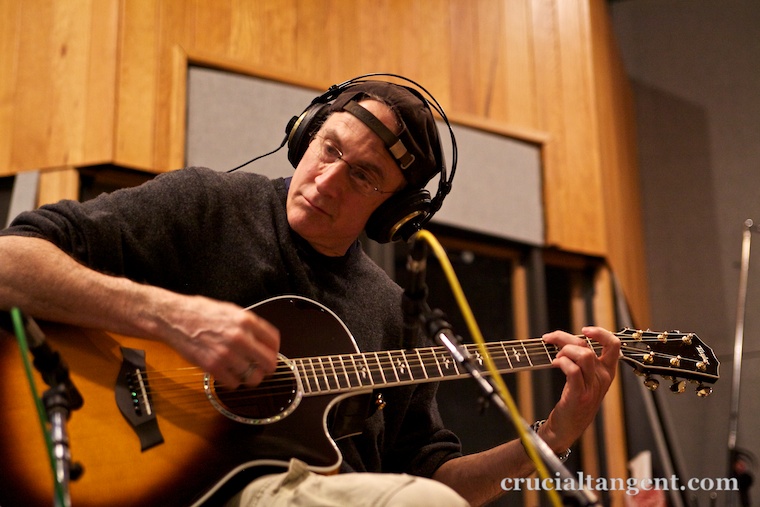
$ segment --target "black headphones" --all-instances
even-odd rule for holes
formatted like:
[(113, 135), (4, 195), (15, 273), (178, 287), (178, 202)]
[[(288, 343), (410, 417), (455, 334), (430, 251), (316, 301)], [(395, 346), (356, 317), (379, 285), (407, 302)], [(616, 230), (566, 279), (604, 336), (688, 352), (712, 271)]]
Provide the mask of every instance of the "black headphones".
[(411, 188), (403, 190), (393, 195), (377, 208), (368, 221), (365, 228), (368, 237), (380, 243), (402, 240), (406, 241), (426, 224), (440, 208), (445, 197), (450, 191), (457, 164), (457, 148), (454, 134), (445, 112), (433, 96), (423, 87), (410, 79), (394, 74), (374, 73), (362, 75), (331, 87), (325, 92), (312, 100), (311, 104), (298, 116), (291, 119), (286, 128), (288, 151), (288, 159), (295, 169), (303, 157), (313, 137), (327, 117), (330, 109), (330, 103), (339, 95), (355, 85), (368, 81), (375, 77), (389, 77), (399, 79), (416, 87), (403, 86), (420, 99), (428, 108), (437, 112), (447, 127), (451, 137), (452, 153), (451, 169), (448, 177), (440, 139), (438, 146), (434, 147), (436, 159), (439, 164), (439, 183), (436, 195), (432, 198), (426, 189)]

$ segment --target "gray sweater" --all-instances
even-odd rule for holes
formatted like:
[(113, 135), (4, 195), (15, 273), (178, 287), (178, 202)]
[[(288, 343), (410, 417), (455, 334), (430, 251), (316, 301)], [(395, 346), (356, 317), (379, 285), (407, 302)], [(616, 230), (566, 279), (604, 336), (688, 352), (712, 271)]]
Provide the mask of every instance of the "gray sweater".
[[(225, 174), (202, 168), (188, 168), (160, 175), (140, 187), (113, 192), (84, 203), (65, 201), (20, 215), (7, 230), (0, 231), (0, 235), (24, 235), (47, 239), (86, 265), (96, 270), (183, 293), (202, 295), (247, 306), (277, 295), (295, 294), (314, 299), (332, 310), (347, 326), (362, 351), (399, 349), (402, 324), (400, 305), (402, 291), (363, 251), (358, 241), (343, 258), (323, 257), (289, 228), (285, 211), (286, 181), (245, 173)], [(383, 392), (388, 407), (365, 419), (362, 434), (338, 441), (344, 460), (340, 471), (400, 472), (429, 477), (444, 462), (461, 454), (457, 436), (443, 428), (435, 400), (436, 383), (390, 388)]]

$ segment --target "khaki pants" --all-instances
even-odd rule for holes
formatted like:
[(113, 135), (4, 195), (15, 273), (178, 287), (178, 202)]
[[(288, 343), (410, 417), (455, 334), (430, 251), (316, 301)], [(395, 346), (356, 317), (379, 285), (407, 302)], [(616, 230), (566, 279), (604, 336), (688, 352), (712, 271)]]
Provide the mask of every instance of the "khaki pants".
[(289, 471), (282, 473), (261, 477), (250, 484), (229, 503), (227, 507), (252, 507), (256, 506), (269, 507), (336, 507), (340, 506), (363, 507), (413, 507), (426, 505), (439, 507), (469, 507), (468, 503), (450, 488), (434, 480), (402, 474), (353, 473), (324, 476), (309, 471), (305, 463), (295, 459), (290, 462)]

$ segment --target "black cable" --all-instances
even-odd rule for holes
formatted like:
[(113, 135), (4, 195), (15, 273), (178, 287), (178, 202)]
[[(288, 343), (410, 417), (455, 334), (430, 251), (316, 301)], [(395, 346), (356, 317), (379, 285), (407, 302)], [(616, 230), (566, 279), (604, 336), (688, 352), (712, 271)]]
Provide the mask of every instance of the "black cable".
[(287, 133), (285, 137), (279, 146), (279, 147), (267, 153), (258, 156), (238, 166), (226, 171), (228, 174), (242, 168), (249, 164), (250, 164), (260, 159), (275, 153), (284, 147), (288, 139)]

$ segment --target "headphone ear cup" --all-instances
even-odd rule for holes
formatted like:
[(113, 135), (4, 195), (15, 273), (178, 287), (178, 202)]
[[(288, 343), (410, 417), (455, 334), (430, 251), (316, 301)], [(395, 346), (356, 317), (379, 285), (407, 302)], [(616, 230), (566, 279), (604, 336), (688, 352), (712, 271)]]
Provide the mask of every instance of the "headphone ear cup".
[(287, 129), (288, 133), (288, 159), (295, 169), (307, 150), (312, 137), (326, 117), (328, 112), (329, 104), (323, 103), (316, 103), (311, 105), (298, 117), (294, 117), (288, 125)]
[(365, 227), (365, 231), (368, 237), (380, 243), (386, 243), (402, 239), (406, 240), (420, 228), (429, 219), (431, 208), (431, 198), (429, 192), (423, 188), (409, 191), (402, 191), (392, 196), (380, 205), (370, 217)]

